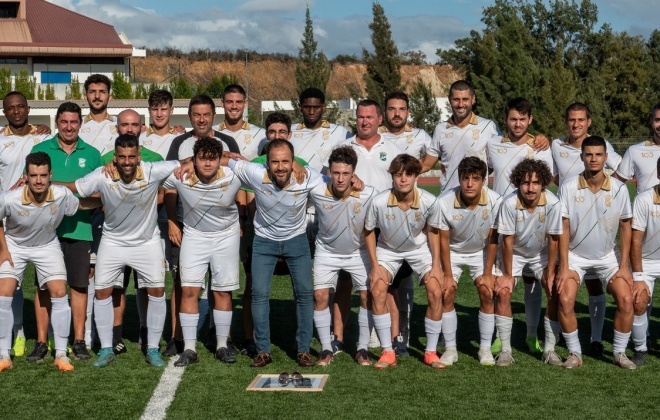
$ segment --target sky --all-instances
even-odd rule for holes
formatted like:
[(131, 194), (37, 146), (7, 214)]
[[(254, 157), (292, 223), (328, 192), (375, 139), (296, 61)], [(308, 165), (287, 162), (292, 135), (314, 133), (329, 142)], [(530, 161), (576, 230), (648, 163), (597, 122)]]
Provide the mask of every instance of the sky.
[[(264, 52), (298, 54), (305, 23), (305, 7), (309, 5), (318, 47), (331, 59), (339, 54), (360, 55), (363, 47), (372, 50), (368, 25), (372, 17), (371, 0), (205, 0), (47, 0), (65, 8), (114, 26), (117, 31), (125, 34), (136, 48), (157, 48), (172, 47), (187, 51), (194, 49), (229, 50), (246, 49)], [(380, 0), (392, 28), (392, 34), (400, 52), (422, 50), (430, 63), (438, 59), (435, 53), (438, 48), (452, 48), (456, 39), (469, 36), (471, 30), (481, 30), (484, 26), (480, 20), (483, 8), (493, 4), (495, 0)], [(608, 22), (615, 31), (639, 35), (647, 39), (656, 26), (655, 4), (657, 0), (592, 0), (599, 8), (599, 25)]]

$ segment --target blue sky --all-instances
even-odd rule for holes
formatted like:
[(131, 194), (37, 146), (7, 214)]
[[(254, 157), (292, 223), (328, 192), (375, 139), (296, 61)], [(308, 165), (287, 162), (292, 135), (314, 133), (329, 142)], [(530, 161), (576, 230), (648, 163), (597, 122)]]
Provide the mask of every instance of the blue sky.
[[(360, 54), (362, 47), (371, 48), (368, 23), (371, 19), (371, 0), (195, 0), (191, 1), (167, 0), (48, 0), (54, 3), (82, 14), (113, 25), (120, 32), (124, 32), (136, 47), (176, 47), (185, 51), (194, 48), (221, 49), (225, 50), (250, 49), (262, 52), (279, 52), (297, 54), (304, 25), (305, 6), (309, 4), (319, 48), (332, 58), (338, 54)], [(470, 30), (483, 28), (480, 20), (483, 7), (493, 4), (495, 0), (381, 0), (392, 29), (394, 39), (400, 51), (422, 50), (431, 62), (436, 61), (435, 49), (452, 47), (455, 39), (468, 36)], [(607, 22), (617, 31), (624, 31), (647, 38), (657, 26), (653, 2), (649, 0), (597, 0), (600, 24)]]

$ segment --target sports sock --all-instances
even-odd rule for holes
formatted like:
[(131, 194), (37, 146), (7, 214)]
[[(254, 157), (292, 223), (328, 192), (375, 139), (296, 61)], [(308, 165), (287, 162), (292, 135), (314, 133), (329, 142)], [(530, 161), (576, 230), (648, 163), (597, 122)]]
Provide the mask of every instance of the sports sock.
[(544, 327), (545, 333), (544, 348), (544, 352), (553, 351), (555, 350), (555, 347), (561, 333), (561, 329), (560, 325), (558, 321), (551, 321), (548, 317), (544, 317)]
[(569, 352), (578, 354), (582, 354), (579, 340), (578, 335), (578, 331), (577, 328), (574, 332), (570, 333), (562, 332)]
[(136, 305), (139, 319), (140, 327), (146, 327), (147, 325), (146, 318), (148, 305), (148, 301), (146, 289), (142, 288), (142, 289), (138, 288), (136, 291)]
[(94, 317), (96, 325), (98, 337), (101, 344), (101, 348), (109, 348), (113, 347), (113, 329), (112, 325), (114, 322), (114, 314), (112, 302), (112, 297), (102, 300), (94, 299)]
[(457, 311), (453, 310), (449, 312), (443, 313), (442, 318), (442, 331), (445, 341), (445, 348), (457, 347), (456, 341), (457, 333), (457, 317), (456, 312)]
[(392, 350), (391, 329), (391, 318), (389, 312), (381, 315), (373, 315), (374, 322), (375, 328), (383, 350)]
[(537, 280), (530, 284), (524, 282), (524, 295), (525, 311), (527, 331), (527, 337), (538, 337), (538, 327), (542, 309), (542, 288), (539, 280)]
[(646, 338), (647, 338), (646, 334), (648, 327), (648, 321), (646, 313), (638, 316), (636, 314), (634, 317), (632, 327), (632, 340), (634, 344), (634, 351), (647, 351)]
[(368, 345), (370, 338), (370, 326), (373, 327), (373, 321), (371, 311), (369, 311), (365, 308), (359, 307), (358, 318), (359, 334), (358, 339), (357, 350), (368, 349)]
[(122, 339), (123, 331), (123, 325), (116, 325), (118, 326), (113, 326), (112, 330), (113, 332), (113, 346), (115, 342), (117, 342)]
[(67, 343), (70, 331), (71, 319), (71, 309), (68, 300), (68, 296), (66, 296), (59, 298), (51, 298), (51, 315), (50, 319), (53, 331), (55, 346), (55, 357), (66, 355), (67, 347)]
[(232, 317), (232, 311), (223, 311), (213, 309), (213, 319), (216, 331), (216, 350), (223, 347), (227, 347), (227, 340), (230, 332)]
[(181, 325), (184, 343), (184, 350), (191, 350), (196, 352), (196, 345), (197, 331), (196, 329), (199, 316), (199, 313), (186, 313), (180, 312), (179, 316)]
[(331, 323), (331, 319), (330, 308), (325, 309), (320, 311), (315, 310), (313, 316), (316, 327), (317, 333), (322, 346), (322, 350), (332, 351), (330, 328)]
[(495, 314), (487, 314), (479, 311), (478, 318), (478, 323), (480, 335), (480, 347), (486, 347), (490, 348), (492, 343), (492, 339), (495, 328)]
[(12, 307), (13, 317), (14, 317), (12, 329), (13, 329), (13, 335), (16, 337), (25, 337), (24, 333), (23, 320), (23, 314), (24, 298), (23, 289), (19, 287), (15, 291), (13, 296)]
[(602, 342), (602, 332), (605, 320), (606, 302), (606, 294), (602, 294), (597, 296), (589, 296), (589, 309), (591, 324), (591, 342)]
[(625, 352), (627, 344), (631, 336), (631, 332), (625, 333), (620, 332), (614, 329), (613, 340), (613, 355), (615, 356), (620, 353)]
[(499, 332), (502, 345), (502, 351), (512, 352), (511, 343), (511, 337), (513, 321), (513, 318), (499, 315), (495, 315), (495, 323)]
[(147, 325), (148, 331), (147, 338), (148, 348), (158, 348), (161, 336), (163, 331), (166, 314), (166, 306), (165, 295), (158, 297), (150, 295), (148, 297), (149, 302), (147, 312)]
[(435, 321), (425, 317), (424, 321), (427, 343), (425, 351), (427, 352), (431, 351), (436, 352), (437, 350), (437, 346), (440, 334), (442, 330), (442, 319)]
[(94, 275), (89, 280), (88, 294), (87, 298), (87, 307), (85, 325), (85, 336), (86, 344), (91, 346), (92, 334), (93, 311), (94, 305), (94, 297), (95, 293), (94, 280)]
[(0, 296), (0, 355), (7, 357), (10, 357), (10, 350), (12, 346), (12, 339), (13, 317), (12, 305), (13, 297), (9, 296), (10, 297)]

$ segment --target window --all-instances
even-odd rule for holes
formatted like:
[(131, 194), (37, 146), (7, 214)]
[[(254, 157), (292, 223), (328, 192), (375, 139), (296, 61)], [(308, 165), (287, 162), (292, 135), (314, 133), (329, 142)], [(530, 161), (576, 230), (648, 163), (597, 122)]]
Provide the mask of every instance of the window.
[(41, 72), (41, 83), (52, 83), (50, 84), (60, 83), (71, 84), (71, 72), (56, 72), (50, 71), (48, 72)]
[(0, 18), (14, 18), (14, 19), (18, 17), (19, 2), (0, 2)]
[(0, 57), (0, 64), (27, 64), (27, 58), (25, 57)]

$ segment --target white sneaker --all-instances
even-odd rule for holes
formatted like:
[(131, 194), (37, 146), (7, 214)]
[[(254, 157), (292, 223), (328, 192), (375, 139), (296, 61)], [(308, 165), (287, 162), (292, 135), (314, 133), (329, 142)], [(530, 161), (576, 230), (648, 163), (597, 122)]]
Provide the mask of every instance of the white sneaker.
[(456, 348), (448, 348), (442, 355), (440, 359), (442, 363), (446, 366), (450, 366), (457, 362), (458, 360), (458, 354)]
[(496, 361), (496, 365), (499, 367), (506, 367), (511, 366), (514, 362), (514, 360), (510, 351), (502, 351), (497, 357)]
[(478, 354), (479, 363), (484, 366), (494, 366), (495, 364), (495, 360), (492, 353), (490, 348), (488, 347), (480, 347)]
[(553, 350), (552, 351), (548, 351), (543, 353), (542, 357), (542, 361), (546, 364), (548, 364), (552, 366), (562, 366), (563, 362), (560, 356)]
[(614, 364), (622, 368), (627, 369), (636, 369), (637, 365), (628, 358), (626, 354), (623, 351), (622, 353), (618, 353), (614, 358)]

